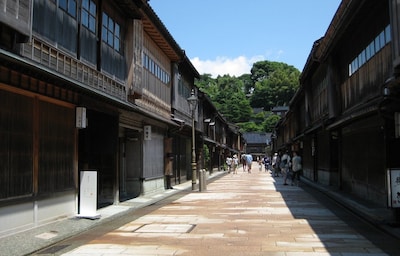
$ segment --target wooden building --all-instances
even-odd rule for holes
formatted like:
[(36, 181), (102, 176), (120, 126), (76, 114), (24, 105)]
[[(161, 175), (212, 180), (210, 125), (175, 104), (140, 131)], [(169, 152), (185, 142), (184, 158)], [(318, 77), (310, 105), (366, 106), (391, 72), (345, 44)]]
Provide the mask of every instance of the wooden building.
[[(174, 66), (174, 81), (171, 106), (172, 106), (172, 120), (178, 124), (178, 127), (169, 130), (169, 136), (172, 140), (173, 162), (173, 172), (172, 183), (177, 184), (192, 179), (191, 165), (192, 135), (192, 114), (189, 109), (187, 100), (191, 95), (193, 89), (197, 98), (199, 94), (198, 88), (193, 88), (194, 80), (199, 77), (199, 75), (188, 58), (186, 56), (182, 61)], [(199, 123), (199, 115), (200, 103), (198, 100), (197, 105), (194, 111), (196, 141), (195, 146), (197, 148), (197, 152), (201, 152), (201, 149), (198, 136), (202, 133), (202, 130)], [(201, 168), (197, 165), (197, 169)]]
[[(17, 0), (0, 2), (0, 31), (0, 236), (17, 232), (81, 213), (80, 196), (81, 175), (85, 170), (95, 173), (94, 191), (96, 209), (145, 194), (165, 190), (166, 172), (172, 172), (172, 182), (176, 184), (192, 179), (191, 164), (192, 115), (187, 100), (192, 90), (198, 98), (198, 105), (194, 114), (197, 170), (202, 168), (204, 117), (211, 114), (202, 107), (208, 104), (193, 83), (200, 76), (183, 51), (168, 31), (146, 0)], [(239, 133), (220, 117), (214, 141), (225, 142), (227, 133), (234, 149)], [(212, 161), (213, 166), (219, 163)]]
[(210, 159), (208, 163), (204, 164), (204, 168), (211, 172), (219, 170), (224, 166), (226, 157), (237, 154), (239, 158), (244, 151), (245, 143), (243, 135), (239, 130), (239, 127), (229, 122), (219, 113), (214, 105), (206, 94), (202, 93), (200, 96), (202, 104), (200, 116), (203, 121), (203, 129), (201, 141), (206, 148)]
[(308, 58), (300, 79), (300, 87), (290, 104), (289, 110), (277, 127), (275, 144), (277, 148), (288, 148), (299, 151), (303, 158), (303, 177), (322, 184), (333, 186), (348, 194), (383, 206), (390, 206), (390, 193), (388, 181), (388, 170), (400, 167), (400, 159), (398, 155), (400, 145), (398, 112), (400, 111), (398, 70), (399, 64), (399, 42), (400, 38), (399, 27), (399, 1), (343, 0), (333, 18), (324, 36), (315, 42)]
[(271, 151), (270, 147), (271, 141), (271, 133), (261, 132), (247, 132), (243, 134), (243, 135), (246, 142), (246, 154), (250, 154), (252, 155), (254, 160), (258, 158), (264, 158), (265, 155), (271, 156)]

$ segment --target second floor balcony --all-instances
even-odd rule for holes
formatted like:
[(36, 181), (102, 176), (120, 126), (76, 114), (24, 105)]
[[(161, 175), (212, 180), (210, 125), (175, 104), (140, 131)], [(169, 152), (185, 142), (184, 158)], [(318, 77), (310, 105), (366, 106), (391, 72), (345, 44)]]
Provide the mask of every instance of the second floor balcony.
[(71, 80), (76, 83), (85, 88), (104, 95), (109, 98), (125, 102), (127, 101), (127, 96), (125, 84), (123, 81), (119, 81), (117, 78), (109, 76), (104, 73), (97, 70), (91, 66), (82, 62), (46, 43), (35, 38), (34, 37), (30, 43), (22, 44), (22, 48), (21, 52), (22, 56), (35, 62), (46, 68), (67, 80)]

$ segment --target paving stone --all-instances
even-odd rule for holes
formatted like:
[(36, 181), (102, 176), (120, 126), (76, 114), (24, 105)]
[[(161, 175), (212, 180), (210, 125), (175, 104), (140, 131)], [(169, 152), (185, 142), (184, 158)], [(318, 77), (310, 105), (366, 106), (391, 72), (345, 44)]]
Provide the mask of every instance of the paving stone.
[[(214, 180), (207, 185), (207, 190), (203, 192), (179, 190), (179, 185), (174, 187), (174, 193), (167, 202), (157, 201), (159, 197), (154, 195), (150, 200), (143, 198), (122, 203), (122, 206), (102, 211), (111, 216), (113, 211), (123, 211), (127, 213), (121, 216), (121, 225), (116, 225), (113, 221), (105, 222), (81, 234), (61, 242), (56, 246), (63, 246), (53, 255), (80, 256), (141, 255), (240, 256), (270, 256), (300, 256), (304, 255), (321, 256), (342, 256), (371, 255), (375, 256), (388, 255), (376, 245), (323, 205), (300, 186), (282, 186), (282, 178), (273, 178), (269, 173), (257, 172), (250, 174), (239, 171), (237, 175), (226, 175)], [(142, 208), (138, 208), (133, 211), (126, 209), (130, 207), (138, 207), (139, 204), (145, 204)]]

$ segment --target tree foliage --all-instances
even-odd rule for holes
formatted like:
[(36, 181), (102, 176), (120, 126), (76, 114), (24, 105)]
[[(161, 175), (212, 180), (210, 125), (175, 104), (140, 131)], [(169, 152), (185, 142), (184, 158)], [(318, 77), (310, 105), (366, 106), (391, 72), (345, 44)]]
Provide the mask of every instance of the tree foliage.
[(213, 97), (218, 93), (219, 89), (216, 80), (211, 77), (211, 74), (202, 74), (198, 80), (196, 81), (196, 85), (201, 91), (205, 93), (214, 101)]
[[(284, 63), (267, 61), (261, 61), (253, 64), (250, 74), (244, 74), (237, 78), (226, 75), (213, 79), (210, 74), (204, 74), (195, 82), (200, 90), (207, 94), (218, 111), (230, 122), (236, 123), (243, 131), (262, 131), (271, 132), (278, 121), (280, 117), (269, 112), (272, 107), (277, 106), (287, 105), (295, 93), (298, 88), (300, 72), (295, 68)], [(265, 110), (254, 115), (252, 108), (261, 108)]]
[(300, 72), (292, 66), (282, 63), (265, 61), (261, 62), (256, 62), (251, 70), (251, 77), (254, 83), (254, 90), (251, 99), (251, 107), (261, 107), (265, 110), (270, 110), (272, 107), (277, 106), (287, 105), (295, 93), (299, 86), (299, 80)]
[(280, 116), (275, 114), (271, 114), (264, 120), (263, 125), (264, 131), (273, 131), (274, 128), (277, 123), (280, 119)]
[(237, 78), (227, 75), (222, 76), (218, 76), (216, 80), (218, 85), (219, 91), (215, 96), (215, 100), (214, 104), (224, 117), (231, 122), (235, 123), (247, 121), (249, 120), (249, 116), (251, 116), (252, 110), (250, 103), (243, 92), (243, 82)]

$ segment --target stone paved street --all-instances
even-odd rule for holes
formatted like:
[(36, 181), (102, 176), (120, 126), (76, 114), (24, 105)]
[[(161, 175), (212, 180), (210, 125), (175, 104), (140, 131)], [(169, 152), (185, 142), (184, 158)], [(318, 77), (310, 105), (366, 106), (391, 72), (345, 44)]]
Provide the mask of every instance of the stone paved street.
[[(330, 209), (324, 206), (309, 193), (303, 189), (307, 185), (293, 186), (284, 186), (282, 178), (274, 178), (267, 172), (255, 170), (250, 174), (241, 170), (236, 175), (228, 174), (208, 184), (207, 191), (202, 192), (185, 190), (157, 203), (137, 210), (113, 223), (102, 225), (87, 232), (49, 248), (47, 252), (53, 251), (54, 255), (76, 256), (91, 255), (214, 255), (218, 256), (233, 255), (376, 255), (395, 255), (396, 249), (400, 248), (399, 241), (379, 235), (381, 241), (371, 241), (347, 223), (361, 221), (342, 212), (340, 219)], [(370, 232), (378, 232), (367, 228)], [(41, 256), (46, 252), (40, 252)]]

